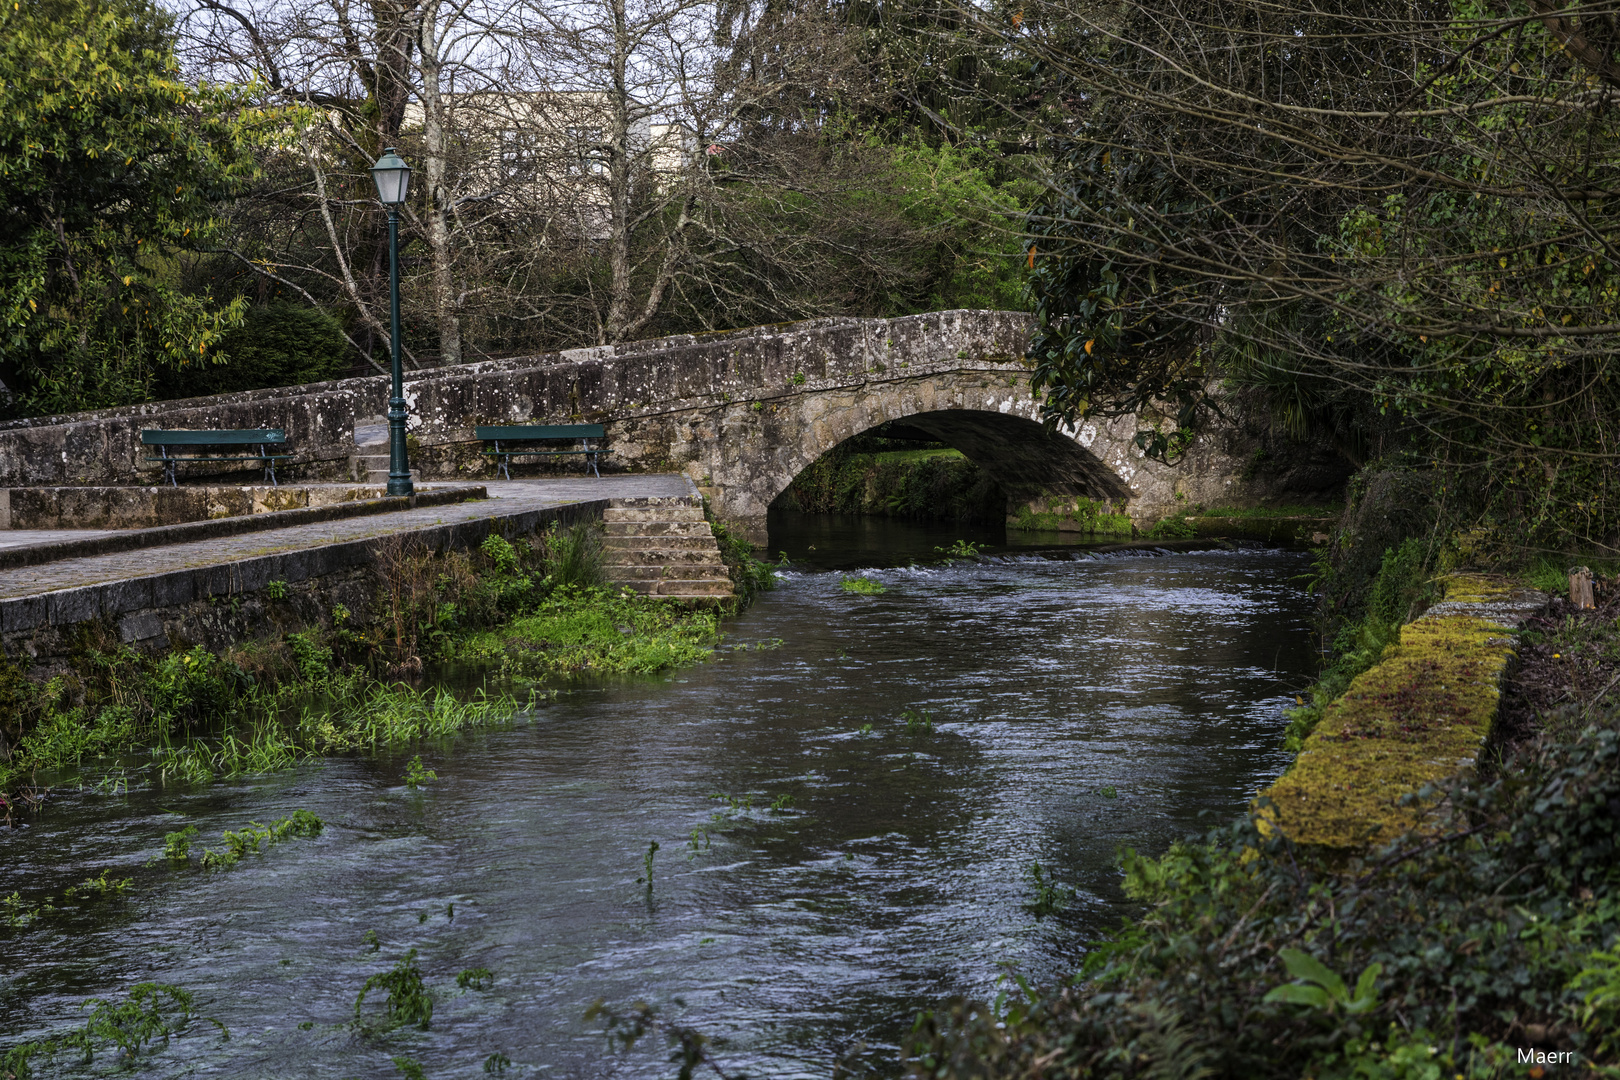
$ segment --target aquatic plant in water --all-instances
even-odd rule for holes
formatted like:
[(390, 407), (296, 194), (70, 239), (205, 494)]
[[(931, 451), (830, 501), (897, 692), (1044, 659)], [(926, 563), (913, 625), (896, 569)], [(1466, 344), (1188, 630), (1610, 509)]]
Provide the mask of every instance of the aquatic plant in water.
[(453, 734), (469, 727), (486, 726), (509, 722), (518, 713), (518, 701), (507, 695), (488, 697), (480, 690), (471, 701), (462, 701), (441, 688), (421, 693), (403, 685), (377, 686), (363, 700), (346, 702), (329, 709), (306, 707), (296, 726), (300, 736), (313, 751), (328, 752), (363, 749)]
[[(35, 1072), (34, 1059), (49, 1061), (68, 1050), (81, 1055), (86, 1064), (92, 1063), (96, 1051), (115, 1047), (117, 1059), (124, 1065), (133, 1064), (148, 1045), (159, 1039), (166, 1043), (173, 1037), (182, 1034), (194, 1018), (192, 993), (172, 985), (145, 981), (132, 987), (124, 1000), (116, 1002), (94, 997), (84, 1004), (93, 1009), (82, 1028), (9, 1047), (0, 1057), (0, 1075), (11, 1080), (32, 1080), (45, 1074)], [(224, 1025), (211, 1018), (204, 1018), (226, 1038), (230, 1036)]]
[(464, 989), (470, 988), (480, 990), (487, 989), (486, 983), (492, 985), (493, 981), (492, 972), (486, 967), (478, 967), (464, 970), (458, 974), (456, 981), (458, 987)]
[(437, 776), (435, 771), (427, 769), (423, 764), (421, 757), (418, 755), (413, 757), (407, 766), (405, 781), (407, 788), (414, 789), (425, 783), (436, 780)]
[[(290, 817), (276, 820), (267, 826), (252, 821), (241, 831), (224, 830), (222, 836), (225, 846), (221, 852), (206, 848), (202, 853), (201, 866), (205, 869), (222, 868), (232, 866), (248, 853), (256, 854), (290, 837), (315, 837), (323, 831), (324, 824), (318, 816), (308, 810), (294, 810)], [(174, 848), (181, 854), (169, 854), (172, 861), (189, 861), (189, 835), (195, 835), (195, 828), (187, 826), (190, 832), (172, 833), (166, 837), (166, 855), (170, 852), (169, 838), (182, 837), (183, 850), (178, 842)]]
[(1048, 872), (1036, 861), (1031, 863), (1026, 875), (1032, 886), (1033, 895), (1023, 906), (1039, 919), (1062, 910), (1067, 907), (1075, 894), (1072, 888), (1061, 886), (1047, 876)]
[(653, 887), (652, 874), (653, 859), (660, 846), (657, 841), (651, 841), (643, 858), (644, 868), (644, 876), (637, 878), (637, 884), (645, 883), (650, 893)]
[(99, 877), (86, 879), (78, 884), (65, 888), (58, 904), (50, 896), (30, 907), (16, 890), (9, 896), (0, 898), (0, 929), (25, 929), (39, 919), (62, 913), (63, 906), (76, 907), (87, 901), (120, 898), (132, 883), (132, 878), (111, 879), (109, 870), (103, 870)]
[(901, 717), (905, 724), (908, 734), (931, 734), (934, 729), (934, 724), (929, 710), (923, 709), (919, 710), (908, 707), (902, 710)]
[(195, 825), (188, 825), (183, 828), (165, 835), (164, 856), (172, 862), (186, 863), (189, 859), (190, 847), (192, 838), (199, 834)]
[(846, 592), (861, 595), (876, 595), (886, 593), (888, 589), (880, 582), (865, 576), (845, 575), (841, 581), (841, 588)]
[(404, 1024), (414, 1025), (422, 1030), (428, 1030), (433, 1010), (432, 997), (424, 983), (415, 948), (411, 948), (390, 970), (371, 975), (363, 985), (356, 999), (354, 1010), (356, 1024), (361, 1022), (366, 997), (373, 989), (386, 992), (385, 1007), (386, 1023), (380, 1030), (390, 1030)]
[(981, 553), (980, 545), (958, 538), (950, 547), (943, 547), (937, 546), (933, 549), (936, 554), (946, 559), (976, 559)]

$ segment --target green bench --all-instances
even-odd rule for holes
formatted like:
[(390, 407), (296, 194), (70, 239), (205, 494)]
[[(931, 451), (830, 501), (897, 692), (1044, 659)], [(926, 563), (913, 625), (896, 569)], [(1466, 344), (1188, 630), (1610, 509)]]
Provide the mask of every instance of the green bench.
[[(141, 445), (158, 450), (157, 456), (147, 455), (146, 462), (162, 462), (165, 475), (173, 485), (177, 486), (176, 467), (183, 462), (263, 462), (266, 477), (274, 486), (278, 486), (274, 470), (276, 461), (292, 458), (290, 454), (269, 452), (269, 448), (281, 448), (287, 441), (286, 431), (278, 429), (246, 429), (242, 430), (142, 430)], [(249, 446), (257, 451), (251, 454), (243, 452)], [(179, 453), (188, 450), (200, 451), (196, 453)], [(236, 449), (235, 455), (226, 451)]]
[[(491, 455), (498, 465), (500, 473), (510, 481), (509, 464), (512, 457), (538, 457), (582, 455), (593, 473), (600, 479), (598, 464), (600, 455), (612, 452), (602, 445), (606, 439), (605, 426), (598, 424), (575, 424), (571, 425), (534, 425), (476, 426), (475, 436), (486, 444), (483, 454)], [(555, 447), (560, 441), (576, 444), (566, 449)]]

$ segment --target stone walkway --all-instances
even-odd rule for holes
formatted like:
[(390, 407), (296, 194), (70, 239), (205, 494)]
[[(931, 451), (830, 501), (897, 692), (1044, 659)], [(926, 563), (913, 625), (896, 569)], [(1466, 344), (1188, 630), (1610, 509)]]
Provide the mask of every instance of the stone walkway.
[[(0, 571), (0, 599), (23, 597), (214, 567), (226, 567), (265, 556), (307, 552), (393, 534), (432, 530), (442, 526), (608, 499), (697, 495), (689, 480), (675, 473), (492, 482), (484, 484), (490, 499), (252, 533), (118, 553), (60, 560), (23, 568)], [(88, 530), (50, 534), (50, 542), (94, 534)], [(7, 546), (8, 534), (0, 531), (0, 545)]]
[(57, 544), (78, 540), (104, 536), (117, 535), (126, 530), (97, 530), (93, 529), (73, 530), (17, 529), (15, 530), (0, 530), (0, 549)]

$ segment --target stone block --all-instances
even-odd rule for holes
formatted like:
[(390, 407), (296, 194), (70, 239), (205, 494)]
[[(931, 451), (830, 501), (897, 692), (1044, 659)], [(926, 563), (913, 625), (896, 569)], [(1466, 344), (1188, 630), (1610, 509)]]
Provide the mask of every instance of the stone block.
[(106, 615), (117, 615), (154, 606), (153, 597), (152, 578), (140, 577), (107, 584), (101, 587), (100, 613)]
[(101, 615), (101, 589), (98, 585), (61, 590), (47, 594), (47, 619), (51, 625), (60, 627), (94, 620)]
[(0, 600), (0, 632), (9, 633), (35, 630), (48, 624), (48, 594), (37, 594)]
[(118, 629), (121, 640), (126, 644), (136, 644), (159, 638), (164, 636), (164, 628), (161, 619), (153, 612), (147, 611), (128, 615), (118, 621)]
[(147, 579), (151, 593), (151, 603), (153, 607), (164, 608), (189, 603), (198, 597), (195, 571), (184, 570), (151, 577)]

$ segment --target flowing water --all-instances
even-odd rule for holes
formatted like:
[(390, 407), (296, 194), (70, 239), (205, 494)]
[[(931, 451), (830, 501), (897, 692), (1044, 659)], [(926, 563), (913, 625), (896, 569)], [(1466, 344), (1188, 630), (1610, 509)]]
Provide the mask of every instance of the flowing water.
[[(430, 1078), (483, 1076), (490, 1053), (509, 1057), (508, 1077), (671, 1077), (657, 1039), (611, 1055), (599, 1024), (582, 1019), (591, 1002), (650, 1002), (668, 1017), (729, 1041), (721, 1060), (753, 1077), (821, 1077), (864, 1042), (869, 1060), (897, 1042), (917, 1010), (956, 995), (993, 996), (1006, 969), (1048, 982), (1075, 968), (1084, 939), (1127, 913), (1114, 854), (1121, 844), (1152, 852), (1233, 813), (1283, 766), (1281, 709), (1312, 666), (1302, 554), (1264, 550), (1166, 554), (999, 548), (983, 562), (893, 567), (972, 534), (879, 522), (781, 518), (772, 541), (798, 558), (777, 589), (728, 625), (727, 647), (712, 663), (649, 679), (577, 684), (515, 725), (390, 754), (313, 762), (282, 774), (189, 788), (62, 796), (28, 829), (0, 835), (0, 895), (50, 893), (106, 869), (135, 880), (126, 898), (0, 936), (0, 1046), (83, 1022), (85, 998), (117, 996), (142, 979), (182, 985), (231, 1037), (197, 1026), (141, 1066), (145, 1076), (401, 1077), (393, 1057), (414, 1058)], [(202, 841), (306, 807), (328, 822), (321, 837), (286, 841), (225, 871), (173, 870), (160, 858), (164, 833), (194, 823)], [(414, 948), (435, 1000), (431, 1029), (372, 1034), (351, 1024), (360, 985)], [(1039, 920), (1028, 910), (1032, 862), (1075, 893), (1066, 910)], [(840, 587), (848, 567), (866, 567), (888, 592), (862, 597)], [(404, 784), (405, 763), (418, 751), (439, 778), (414, 790)], [(457, 972), (482, 966), (494, 973), (490, 989), (457, 989)], [(42, 1075), (86, 1076), (114, 1064), (103, 1056), (85, 1073), (61, 1056)], [(654, 841), (651, 888), (639, 880)]]

